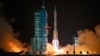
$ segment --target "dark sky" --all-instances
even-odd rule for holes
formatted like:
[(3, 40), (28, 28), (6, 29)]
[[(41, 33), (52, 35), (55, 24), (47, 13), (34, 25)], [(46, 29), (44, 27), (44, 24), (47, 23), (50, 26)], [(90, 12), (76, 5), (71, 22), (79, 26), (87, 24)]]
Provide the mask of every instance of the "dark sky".
[[(66, 45), (68, 43), (72, 44), (73, 42), (73, 37), (71, 36), (76, 35), (77, 35), (76, 31), (78, 30), (85, 29), (92, 29), (98, 24), (100, 24), (100, 4), (98, 0), (93, 0), (95, 1), (91, 0), (45, 0), (45, 4), (48, 14), (48, 25), (52, 28), (49, 30), (50, 34), (49, 33), (48, 37), (50, 43), (52, 39), (53, 21), (53, 12), (55, 4), (57, 8), (58, 17), (57, 15), (58, 27), (59, 36), (60, 44), (62, 45)], [(15, 22), (12, 24), (14, 31), (18, 31), (20, 32), (20, 36), (18, 38), (22, 41), (29, 43), (30, 43), (30, 40), (33, 36), (34, 38), (34, 26), (32, 24), (34, 21), (34, 12), (37, 10), (41, 9), (42, 0), (19, 0), (21, 1), (15, 0), (5, 0), (3, 1), (4, 3), (4, 8), (5, 14), (7, 18), (7, 19), (14, 18), (15, 18)]]

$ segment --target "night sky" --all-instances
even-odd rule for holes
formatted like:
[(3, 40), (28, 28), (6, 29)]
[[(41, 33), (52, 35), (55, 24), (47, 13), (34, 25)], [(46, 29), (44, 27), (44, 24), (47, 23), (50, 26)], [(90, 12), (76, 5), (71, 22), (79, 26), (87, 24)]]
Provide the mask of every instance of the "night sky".
[[(45, 6), (47, 10), (48, 14), (48, 25), (52, 28), (48, 30), (50, 31), (48, 32), (50, 32), (48, 36), (49, 42), (51, 42), (52, 38), (53, 25), (53, 21), (54, 17), (53, 16), (54, 7), (56, 4), (57, 10), (57, 14), (58, 28), (59, 36), (60, 44), (63, 46), (69, 43), (72, 44), (73, 42), (73, 35), (77, 36), (77, 32), (75, 31), (83, 29), (89, 29), (93, 30), (94, 27), (98, 24), (100, 24), (100, 4), (98, 0), (93, 0), (95, 1), (91, 0), (45, 0)], [(34, 38), (34, 25), (31, 24), (34, 23), (34, 12), (37, 10), (41, 9), (42, 0), (18, 0), (20, 1), (16, 0), (3, 0), (4, 6), (4, 11), (7, 19), (10, 20), (11, 18), (15, 18), (15, 22), (12, 24), (11, 24), (13, 28), (14, 31), (16, 32), (20, 32), (20, 36), (18, 37), (21, 41), (25, 42), (30, 43), (30, 40), (33, 36)]]

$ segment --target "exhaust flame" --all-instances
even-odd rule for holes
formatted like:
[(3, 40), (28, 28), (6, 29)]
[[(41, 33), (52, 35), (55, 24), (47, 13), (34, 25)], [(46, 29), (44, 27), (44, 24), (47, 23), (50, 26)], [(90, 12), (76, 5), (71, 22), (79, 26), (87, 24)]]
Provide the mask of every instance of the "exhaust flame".
[(58, 39), (54, 39), (52, 42), (53, 46), (56, 52), (57, 50), (58, 52), (59, 47), (59, 43)]
[[(69, 43), (67, 46), (59, 48), (60, 49), (56, 50), (55, 49), (52, 44), (48, 43), (47, 48), (46, 54), (53, 55), (60, 55), (67, 54), (67, 50), (68, 52), (68, 54), (74, 54), (73, 52), (74, 50), (73, 49), (73, 45), (69, 45)], [(82, 46), (76, 46), (75, 50), (75, 54), (78, 54), (87, 55), (88, 53), (87, 52), (88, 50), (89, 54), (96, 54), (93, 52), (92, 52), (88, 49), (86, 47)], [(84, 49), (82, 48), (84, 47)], [(80, 53), (81, 52), (83, 53)]]

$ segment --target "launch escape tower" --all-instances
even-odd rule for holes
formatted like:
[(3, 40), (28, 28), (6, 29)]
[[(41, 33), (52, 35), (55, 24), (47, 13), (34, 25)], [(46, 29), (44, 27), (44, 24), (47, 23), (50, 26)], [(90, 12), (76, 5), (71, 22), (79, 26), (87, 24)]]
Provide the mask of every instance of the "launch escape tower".
[(47, 12), (44, 5), (44, 3), (43, 1), (42, 8), (42, 9), (35, 12), (34, 16), (34, 20), (35, 22), (34, 21), (35, 29), (35, 35), (34, 36), (31, 40), (32, 51), (36, 54), (41, 54), (39, 53), (44, 54), (45, 50), (46, 52), (47, 46), (47, 41), (48, 43), (47, 34), (47, 28), (46, 30), (47, 24)]

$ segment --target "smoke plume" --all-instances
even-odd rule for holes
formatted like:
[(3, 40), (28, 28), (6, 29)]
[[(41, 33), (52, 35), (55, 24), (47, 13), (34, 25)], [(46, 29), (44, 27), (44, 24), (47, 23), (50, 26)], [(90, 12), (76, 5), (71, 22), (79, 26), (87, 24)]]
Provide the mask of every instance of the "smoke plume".
[[(7, 52), (19, 52), (23, 50), (26, 50), (28, 48), (22, 48), (24, 47), (24, 43), (23, 45), (17, 38), (15, 38), (16, 35), (13, 31), (12, 27), (7, 21), (5, 17), (1, 12), (2, 12), (3, 12), (1, 8), (0, 11), (1, 14), (0, 15), (0, 48)], [(0, 2), (0, 4), (1, 4), (1, 3)]]
[(94, 31), (87, 29), (77, 31), (78, 37), (77, 36), (78, 40), (77, 41), (79, 42), (75, 43), (78, 45), (72, 44), (73, 45), (69, 44), (65, 45), (67, 46), (61, 47), (58, 49), (60, 50), (54, 51), (54, 48), (52, 44), (48, 43), (47, 48), (47, 54), (54, 54), (52, 55), (59, 54), (74, 54), (74, 50), (75, 52), (75, 54), (81, 54), (81, 53), (86, 55), (87, 54), (100, 54), (100, 44), (99, 46), (100, 40), (100, 25), (96, 25), (98, 26), (95, 26), (94, 30), (96, 31)]
[(83, 46), (81, 45), (85, 46), (92, 51), (93, 51), (97, 54), (100, 54), (100, 43), (99, 45), (100, 41), (100, 25), (98, 25), (94, 28), (95, 30), (95, 32), (91, 31), (93, 30), (86, 29), (78, 31), (78, 40), (80, 45)]

